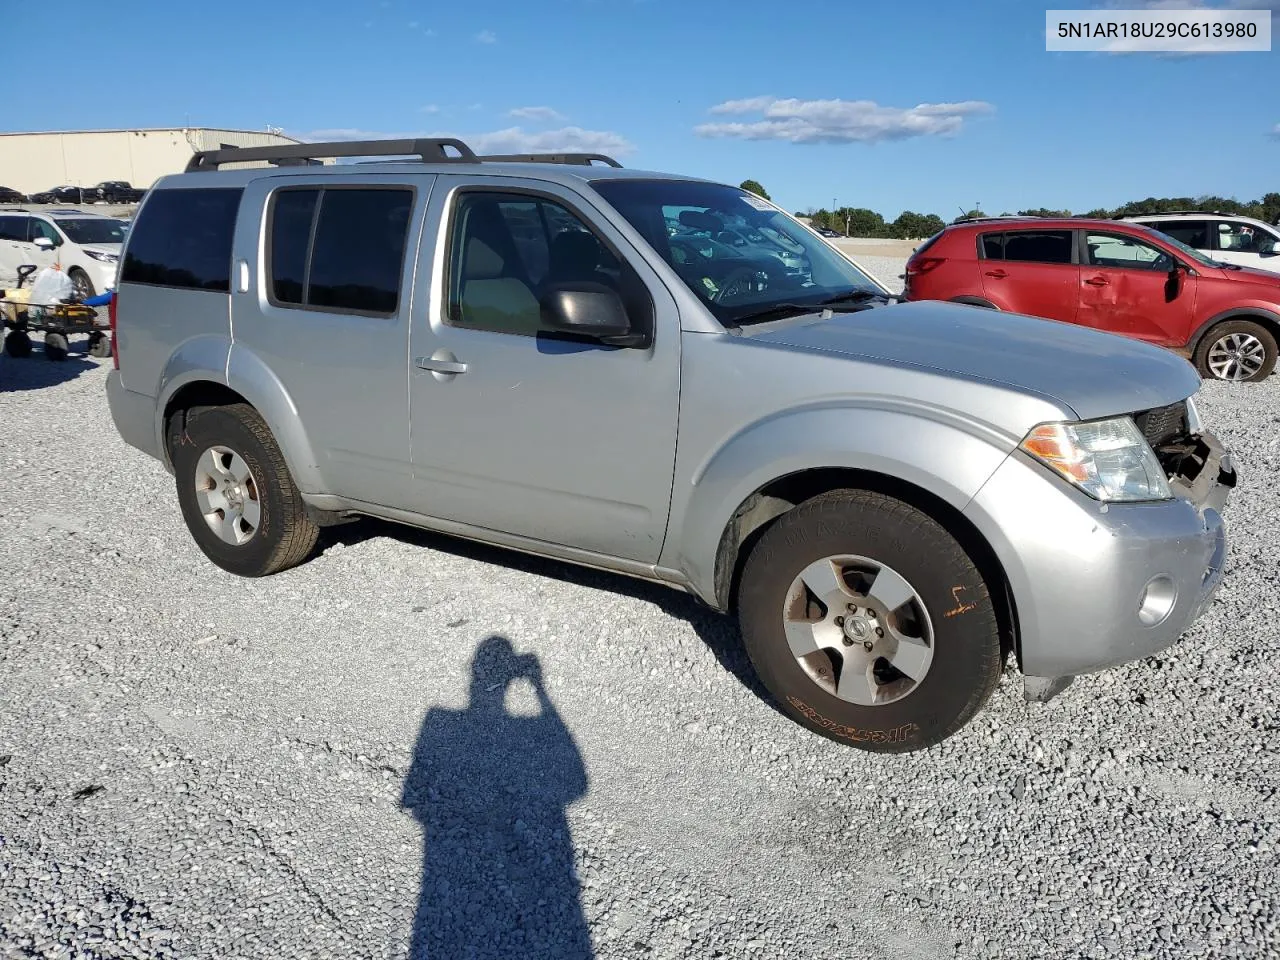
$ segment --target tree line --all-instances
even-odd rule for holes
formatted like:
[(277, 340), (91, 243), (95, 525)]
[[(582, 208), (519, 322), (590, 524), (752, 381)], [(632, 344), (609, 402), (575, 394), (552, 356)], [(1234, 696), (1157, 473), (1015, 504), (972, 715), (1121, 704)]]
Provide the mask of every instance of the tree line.
[[(1212, 196), (1165, 198), (1149, 197), (1143, 200), (1132, 201), (1114, 209), (1098, 208), (1082, 213), (1074, 213), (1070, 210), (1041, 208), (1004, 212), (1003, 216), (1076, 217), (1108, 219), (1127, 216), (1158, 214), (1181, 210), (1204, 210), (1251, 217), (1269, 223), (1280, 222), (1280, 193), (1272, 192), (1257, 200), (1242, 202), (1235, 199)], [(944, 228), (947, 222), (937, 215), (905, 211), (891, 222), (879, 213), (868, 208), (842, 207), (832, 210), (822, 208), (796, 212), (797, 216), (808, 218), (814, 225), (828, 228), (849, 236), (900, 239), (921, 239), (931, 236)], [(768, 195), (757, 181), (747, 180), (741, 187), (768, 199)], [(956, 220), (990, 215), (979, 209), (971, 209)]]

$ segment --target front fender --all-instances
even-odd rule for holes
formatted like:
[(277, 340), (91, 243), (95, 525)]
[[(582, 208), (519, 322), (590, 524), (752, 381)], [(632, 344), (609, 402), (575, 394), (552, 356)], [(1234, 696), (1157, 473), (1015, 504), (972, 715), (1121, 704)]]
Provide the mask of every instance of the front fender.
[(748, 425), (717, 449), (693, 475), (682, 504), (673, 503), (672, 524), (662, 565), (679, 570), (699, 597), (716, 606), (716, 557), (721, 538), (738, 509), (749, 497), (776, 480), (809, 470), (839, 468), (873, 472), (910, 483), (962, 510), (1019, 441), (993, 427), (960, 417), (957, 412), (922, 404), (850, 403), (795, 410)]

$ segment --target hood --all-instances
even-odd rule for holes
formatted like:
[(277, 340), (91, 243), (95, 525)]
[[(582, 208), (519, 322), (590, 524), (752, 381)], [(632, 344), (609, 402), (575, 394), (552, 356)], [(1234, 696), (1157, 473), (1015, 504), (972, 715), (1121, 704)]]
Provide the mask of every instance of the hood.
[[(1241, 267), (1237, 269), (1233, 267), (1221, 268), (1221, 274), (1225, 277), (1239, 282), (1258, 283), (1272, 288), (1273, 296), (1280, 296), (1280, 273), (1247, 267)], [(1280, 270), (1280, 257), (1273, 261), (1277, 270)]]
[(767, 327), (744, 327), (744, 336), (791, 347), (849, 355), (860, 359), (911, 364), (974, 380), (984, 380), (1053, 399), (1071, 408), (1082, 420), (1135, 412), (1174, 403), (1195, 393), (1202, 381), (1190, 363), (1170, 351), (1135, 340), (1073, 325), (971, 306), (934, 301), (920, 301), (839, 314), (826, 321), (810, 315)]

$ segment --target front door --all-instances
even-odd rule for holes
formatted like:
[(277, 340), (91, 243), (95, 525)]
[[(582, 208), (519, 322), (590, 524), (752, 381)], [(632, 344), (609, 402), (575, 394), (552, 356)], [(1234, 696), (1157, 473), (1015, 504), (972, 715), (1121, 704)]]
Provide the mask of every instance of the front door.
[[(538, 541), (646, 563), (656, 562), (661, 551), (671, 497), (679, 399), (679, 324), (675, 300), (603, 212), (581, 195), (539, 183), (451, 175), (442, 179), (432, 198), (426, 229), (436, 245), (426, 242), (418, 276), (436, 278), (414, 302), (410, 373), (412, 452), (418, 513)], [(600, 284), (621, 294), (634, 327), (653, 330), (649, 346), (626, 348), (552, 338), (540, 319), (540, 297), (561, 283)]]
[(406, 376), (412, 262), (434, 176), (414, 174), (402, 176), (362, 175), (358, 186), (336, 182), (337, 178), (296, 175), (256, 180), (246, 188), (236, 229), (232, 276), (233, 347), (230, 367), (277, 378), (291, 399), (312, 446), (325, 492), (377, 505), (400, 506), (412, 490)]
[(1255, 269), (1280, 272), (1280, 254), (1277, 250), (1277, 236), (1272, 232), (1256, 225), (1234, 221), (1219, 221), (1216, 226), (1217, 249), (1208, 255), (1223, 262)]
[(1075, 261), (1074, 234), (1072, 230), (1029, 229), (984, 234), (979, 241), (980, 263), (984, 295), (1002, 310), (1066, 322), (1077, 322), (1079, 266)]
[[(26, 233), (24, 239), (14, 245), (16, 261), (15, 266), (25, 264), (35, 264), (39, 270), (53, 265), (59, 261), (59, 252), (57, 248), (62, 243), (62, 239), (52, 225), (38, 217), (26, 217)], [(42, 248), (34, 243), (37, 238), (48, 240), (53, 246)], [(28, 280), (28, 286), (33, 281), (36, 274), (34, 272)]]
[(1085, 232), (1085, 262), (1082, 266), (1080, 310), (1081, 322), (1099, 329), (1169, 346), (1182, 346), (1189, 338), (1194, 312), (1197, 278), (1186, 270), (1173, 270), (1177, 262), (1171, 253), (1129, 235), (1103, 232)]

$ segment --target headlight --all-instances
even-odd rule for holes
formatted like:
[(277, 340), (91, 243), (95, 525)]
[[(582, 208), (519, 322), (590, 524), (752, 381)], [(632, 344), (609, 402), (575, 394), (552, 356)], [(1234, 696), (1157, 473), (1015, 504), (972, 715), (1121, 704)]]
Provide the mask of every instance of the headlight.
[(1094, 498), (1102, 501), (1125, 502), (1169, 499), (1172, 495), (1166, 476), (1154, 453), (1130, 417), (1120, 417), (1112, 419), (1088, 422), (1043, 424), (1033, 429), (1019, 447)]
[(118, 254), (100, 251), (84, 250), (83, 252), (89, 257), (99, 262), (112, 263), (117, 262), (118, 258)]

